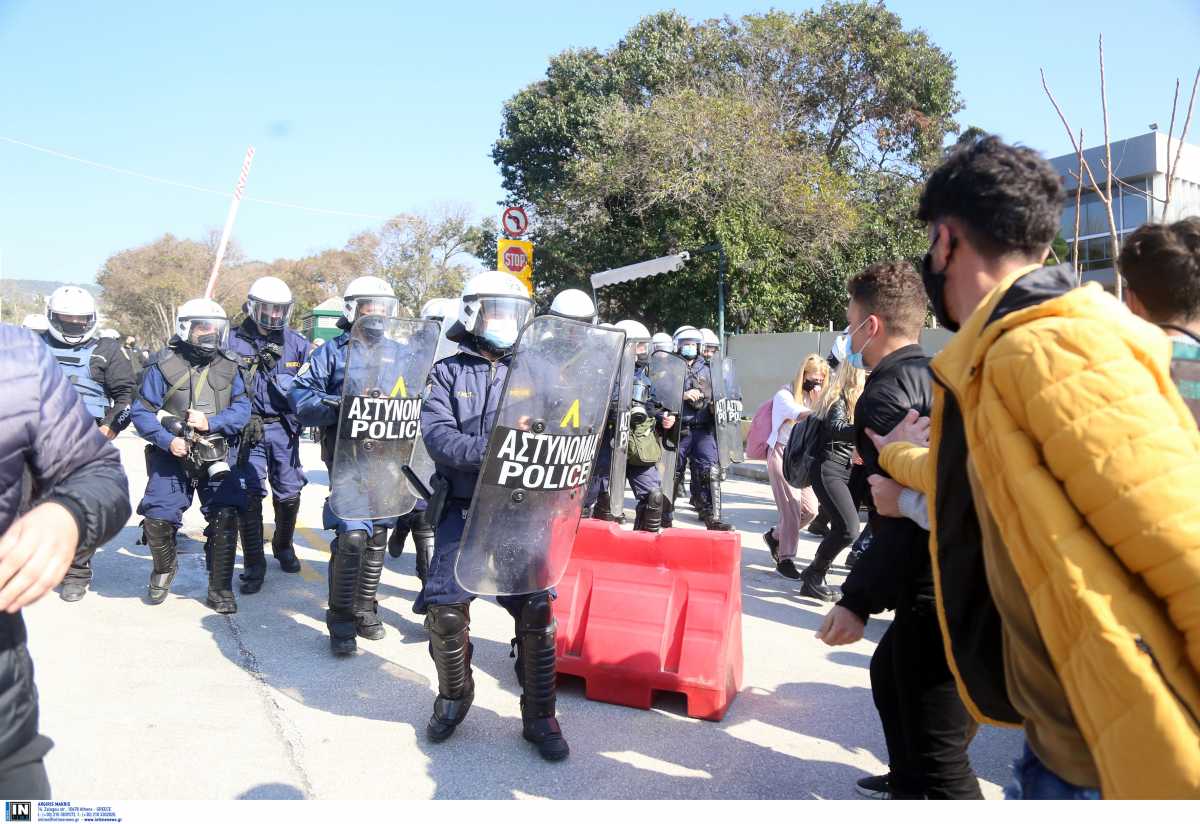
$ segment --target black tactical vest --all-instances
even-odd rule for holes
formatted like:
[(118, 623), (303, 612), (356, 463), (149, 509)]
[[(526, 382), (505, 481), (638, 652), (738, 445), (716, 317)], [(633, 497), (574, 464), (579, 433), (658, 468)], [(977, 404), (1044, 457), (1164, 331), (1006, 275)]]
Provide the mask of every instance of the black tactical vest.
[[(212, 416), (228, 408), (231, 404), (233, 382), (238, 370), (238, 365), (231, 357), (223, 352), (218, 353), (208, 365), (194, 366), (176, 352), (172, 352), (156, 362), (167, 384), (169, 396), (163, 405), (164, 409), (181, 418), (185, 418), (188, 409), (193, 409)], [(179, 386), (174, 392), (170, 392), (170, 387)]]

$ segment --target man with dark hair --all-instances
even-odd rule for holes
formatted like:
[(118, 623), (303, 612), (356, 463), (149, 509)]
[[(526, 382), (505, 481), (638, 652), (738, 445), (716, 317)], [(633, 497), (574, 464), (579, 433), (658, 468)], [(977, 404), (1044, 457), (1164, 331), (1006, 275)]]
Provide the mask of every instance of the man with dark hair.
[(1171, 224), (1146, 224), (1125, 239), (1118, 261), (1119, 270), (1129, 284), (1124, 296), (1130, 309), (1140, 317), (1163, 328), (1172, 340), (1172, 376), (1194, 417), (1200, 420), (1200, 217), (1190, 217)]
[(1009, 796), (1026, 798), (1193, 797), (1200, 795), (1200, 566), (1196, 550), (1200, 521), (1200, 433), (1169, 376), (1169, 343), (1160, 331), (1133, 316), (1096, 283), (1078, 289), (1070, 266), (1041, 266), (1057, 230), (1063, 195), (1056, 173), (1036, 152), (988, 136), (958, 147), (928, 179), (917, 214), (927, 224), (930, 247), (922, 265), (924, 282), (940, 322), (960, 331), (933, 360), (934, 404), (928, 449), (906, 442), (902, 435), (879, 438), (880, 464), (898, 483), (927, 494), (937, 614), (962, 701), (978, 721), (1025, 726), (1026, 743)]
[[(959, 697), (946, 662), (934, 607), (929, 554), (929, 533), (907, 518), (883, 516), (872, 508), (870, 519), (874, 547), (857, 561), (845, 583), (842, 598), (827, 617), (817, 636), (835, 646), (860, 640), (869, 615), (895, 609), (895, 618), (873, 654), (870, 670), (873, 696), (882, 723), (889, 756), (889, 774), (859, 780), (859, 791), (872, 797), (965, 799), (983, 797), (966, 752), (975, 728)], [(927, 415), (933, 402), (928, 359), (918, 342), (927, 304), (920, 276), (910, 263), (876, 263), (849, 281), (849, 363), (872, 370), (855, 411), (856, 445), (868, 475), (879, 474), (877, 450), (865, 431), (890, 431), (913, 409)]]

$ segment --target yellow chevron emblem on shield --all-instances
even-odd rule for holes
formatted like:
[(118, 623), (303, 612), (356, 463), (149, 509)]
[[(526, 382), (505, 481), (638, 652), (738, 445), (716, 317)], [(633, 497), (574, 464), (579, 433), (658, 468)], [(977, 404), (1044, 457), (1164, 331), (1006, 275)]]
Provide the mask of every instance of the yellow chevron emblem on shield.
[(577, 397), (573, 402), (566, 414), (560, 423), (560, 428), (564, 428), (568, 426), (575, 428), (581, 428), (580, 409), (580, 401)]
[(399, 397), (406, 398), (407, 394), (406, 386), (403, 375), (398, 377), (398, 378), (389, 395), (389, 397), (397, 397), (399, 392)]

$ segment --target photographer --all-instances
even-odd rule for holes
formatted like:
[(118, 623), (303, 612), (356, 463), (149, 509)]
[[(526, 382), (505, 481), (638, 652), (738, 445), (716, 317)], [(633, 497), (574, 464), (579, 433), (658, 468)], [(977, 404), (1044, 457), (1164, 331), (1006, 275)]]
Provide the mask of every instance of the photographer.
[(198, 299), (186, 302), (176, 315), (176, 333), (144, 374), (139, 400), (133, 406), (133, 422), (140, 435), (152, 444), (147, 449), (148, 483), (137, 513), (144, 516), (143, 533), (154, 562), (147, 598), (152, 605), (164, 602), (177, 569), (175, 534), (196, 492), (200, 496), (202, 511), (209, 523), (212, 560), (206, 605), (224, 615), (238, 611), (232, 588), (239, 516), (246, 508), (245, 481), (241, 473), (230, 472), (229, 462), (238, 436), (249, 420), (251, 407), (237, 361), (223, 349), (229, 326), (224, 310), (212, 300)]

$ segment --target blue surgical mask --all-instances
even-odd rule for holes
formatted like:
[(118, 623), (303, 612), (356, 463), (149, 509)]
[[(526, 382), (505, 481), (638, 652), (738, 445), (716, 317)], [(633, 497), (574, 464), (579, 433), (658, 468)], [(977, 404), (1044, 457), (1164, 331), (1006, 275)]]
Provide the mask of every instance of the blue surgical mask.
[(690, 360), (696, 358), (698, 350), (696, 344), (686, 344), (681, 346), (680, 353), (684, 358)]
[(516, 320), (509, 318), (498, 318), (487, 321), (481, 337), (496, 349), (502, 351), (509, 349), (515, 344), (519, 331)]
[(874, 337), (874, 333), (869, 337), (862, 350), (856, 351), (853, 350), (852, 335), (864, 326), (869, 318), (869, 317), (853, 329), (845, 333), (847, 354), (847, 361), (850, 366), (857, 369), (866, 369), (863, 357), (863, 353), (866, 347)]

